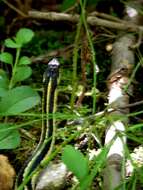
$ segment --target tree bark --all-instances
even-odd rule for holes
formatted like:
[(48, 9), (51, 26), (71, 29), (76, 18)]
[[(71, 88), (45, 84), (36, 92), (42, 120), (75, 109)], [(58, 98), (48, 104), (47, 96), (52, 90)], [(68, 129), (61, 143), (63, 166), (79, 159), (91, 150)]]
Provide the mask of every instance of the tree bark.
[[(111, 120), (106, 132), (105, 141), (105, 146), (113, 140), (110, 150), (108, 154), (105, 168), (103, 172), (103, 177), (104, 189), (109, 190), (113, 190), (118, 187), (118, 189), (122, 189), (123, 185), (125, 181), (125, 153), (124, 148), (126, 144), (126, 140), (125, 129), (128, 123), (128, 118), (125, 116), (129, 113), (129, 109), (127, 106), (129, 103), (129, 95), (131, 92), (129, 84), (130, 77), (130, 73), (132, 72), (133, 67), (135, 63), (134, 52), (132, 48), (135, 42), (135, 38), (133, 34), (129, 34), (125, 33), (120, 35), (121, 37), (117, 39), (113, 45), (112, 60), (111, 73), (108, 78), (108, 87), (109, 91), (108, 98), (109, 106), (116, 110), (112, 112), (111, 111), (110, 116)], [(124, 20), (128, 20), (131, 23), (138, 23), (138, 18), (139, 18), (137, 14), (131, 16), (127, 10), (127, 15)], [(124, 107), (124, 110), (119, 108)], [(130, 8), (128, 6), (128, 11)], [(126, 87), (129, 86), (129, 88)]]

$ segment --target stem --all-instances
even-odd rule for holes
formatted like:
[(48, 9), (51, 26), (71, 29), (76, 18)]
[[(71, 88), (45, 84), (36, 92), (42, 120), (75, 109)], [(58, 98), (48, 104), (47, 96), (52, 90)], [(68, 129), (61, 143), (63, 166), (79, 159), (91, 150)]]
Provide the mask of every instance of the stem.
[(82, 19), (85, 29), (87, 37), (91, 51), (92, 60), (93, 66), (93, 112), (92, 110), (93, 114), (94, 114), (96, 110), (96, 57), (95, 59), (96, 55), (94, 49), (94, 48), (91, 37), (88, 27), (85, 15), (85, 6), (86, 2), (85, 0), (82, 4), (82, 0), (80, 0), (81, 11), (81, 15)]
[(12, 74), (9, 85), (9, 89), (11, 89), (13, 87), (14, 83), (14, 77), (17, 69), (17, 65), (19, 60), (21, 48), (17, 48), (16, 55), (16, 57), (15, 62), (13, 67)]
[(80, 19), (77, 27), (77, 31), (76, 33), (74, 45), (73, 56), (73, 69), (72, 84), (72, 88), (73, 86), (72, 90), (71, 99), (71, 104), (70, 102), (71, 106), (71, 109), (73, 109), (75, 98), (75, 94), (77, 86), (77, 63), (78, 57), (79, 43), (81, 28), (82, 24), (81, 17)]

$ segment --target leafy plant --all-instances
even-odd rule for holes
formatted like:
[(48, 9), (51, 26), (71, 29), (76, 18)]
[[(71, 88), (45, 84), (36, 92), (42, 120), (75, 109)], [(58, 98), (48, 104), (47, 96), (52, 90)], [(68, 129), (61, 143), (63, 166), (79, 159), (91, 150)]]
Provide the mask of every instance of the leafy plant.
[[(21, 28), (16, 34), (16, 36), (11, 39), (10, 38), (6, 39), (4, 43), (6, 47), (16, 49), (16, 53), (15, 60), (12, 54), (8, 52), (4, 52), (0, 54), (0, 60), (6, 64), (10, 64), (12, 71), (11, 77), (8, 77), (7, 73), (3, 70), (1, 68), (0, 73), (0, 116), (4, 116), (5, 117), (18, 114), (28, 110), (38, 104), (40, 100), (38, 93), (29, 86), (18, 85), (22, 81), (30, 77), (32, 73), (32, 69), (29, 65), (31, 62), (28, 56), (21, 56), (20, 58), (21, 49), (24, 45), (31, 41), (32, 37), (33, 39), (34, 34), (32, 30), (25, 28)], [(8, 129), (12, 132), (5, 131), (1, 131), (3, 128), (12, 127), (12, 125), (8, 123), (3, 123), (5, 124), (0, 124), (0, 150), (1, 149), (9, 148), (8, 149), (14, 148), (18, 146), (20, 142), (19, 134), (17, 130), (16, 129), (12, 130)], [(11, 142), (7, 144), (11, 144), (8, 147), (6, 144), (6, 142)]]
[(79, 180), (80, 181), (81, 181), (88, 175), (89, 169), (88, 165), (88, 161), (80, 151), (75, 149), (75, 148), (69, 145), (67, 145), (64, 149), (62, 157), (63, 162), (67, 165), (68, 169), (74, 173)]
[(1, 122), (0, 127), (0, 149), (12, 149), (17, 147), (17, 146), (20, 142), (20, 136), (18, 132), (18, 130), (14, 129), (13, 130), (11, 125), (7, 123), (3, 124)]
[(104, 167), (108, 152), (111, 146), (111, 144), (110, 144), (107, 146), (103, 147), (98, 155), (94, 157), (92, 161), (89, 162), (87, 159), (81, 152), (70, 145), (66, 145), (63, 151), (62, 156), (62, 160), (70, 171), (76, 176), (79, 181), (79, 188), (77, 189), (84, 190), (88, 190), (91, 185), (95, 177), (98, 173)]

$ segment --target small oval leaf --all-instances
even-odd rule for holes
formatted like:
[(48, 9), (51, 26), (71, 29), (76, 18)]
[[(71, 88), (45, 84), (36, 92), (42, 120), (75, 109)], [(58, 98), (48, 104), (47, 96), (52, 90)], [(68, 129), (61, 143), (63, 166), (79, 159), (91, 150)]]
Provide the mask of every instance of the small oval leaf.
[(26, 79), (31, 76), (32, 72), (32, 69), (28, 66), (20, 66), (22, 67), (17, 67), (17, 69), (13, 79), (15, 83), (19, 81), (22, 81)]
[(20, 48), (22, 46), (20, 45), (16, 43), (14, 43), (16, 42), (11, 39), (6, 39), (5, 42), (5, 46), (9, 48)]
[(31, 62), (30, 58), (26, 56), (22, 56), (19, 61), (19, 65), (27, 65), (31, 64)]
[(40, 98), (37, 92), (32, 89), (31, 87), (27, 86), (22, 86), (9, 90), (5, 96), (1, 98), (0, 105), (0, 115), (2, 116), (15, 115), (19, 113), (21, 113), (33, 107), (39, 103), (40, 102)]
[(13, 58), (12, 54), (11, 54), (7, 52), (4, 52), (0, 54), (0, 61), (1, 61), (8, 64), (12, 64), (13, 62)]
[(26, 28), (22, 28), (17, 32), (16, 37), (16, 41), (17, 43), (22, 45), (27, 43), (31, 41), (34, 35), (34, 32), (30, 29)]

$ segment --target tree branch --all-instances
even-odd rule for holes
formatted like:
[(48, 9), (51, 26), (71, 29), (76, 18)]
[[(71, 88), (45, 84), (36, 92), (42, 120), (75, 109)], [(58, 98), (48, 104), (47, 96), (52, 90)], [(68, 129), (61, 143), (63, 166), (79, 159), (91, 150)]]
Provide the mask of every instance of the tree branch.
[[(133, 32), (142, 31), (143, 33), (143, 26), (140, 26), (126, 21), (122, 21), (122, 23), (120, 19), (117, 23), (117, 18), (116, 21), (107, 20), (100, 18), (99, 18), (95, 16), (88, 16), (87, 19), (88, 24), (92, 26), (99, 26), (111, 28), (121, 30), (127, 31), (126, 30)], [(77, 23), (79, 19), (79, 15), (77, 14), (58, 13), (56, 12), (47, 12), (33, 11), (29, 11), (28, 13), (29, 17), (36, 19), (41, 19), (53, 21), (66, 21), (74, 23)]]
[(27, 17), (27, 15), (23, 12), (10, 3), (6, 0), (2, 0), (6, 5), (16, 12), (23, 17)]

